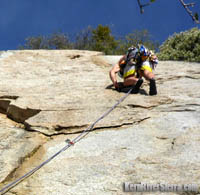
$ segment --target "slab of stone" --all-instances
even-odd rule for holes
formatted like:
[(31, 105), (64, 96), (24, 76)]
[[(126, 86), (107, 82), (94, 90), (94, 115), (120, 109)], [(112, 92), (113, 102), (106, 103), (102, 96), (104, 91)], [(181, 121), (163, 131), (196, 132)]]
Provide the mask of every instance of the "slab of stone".
[[(160, 183), (173, 184), (188, 184), (192, 183), (200, 185), (200, 175), (199, 170), (200, 158), (199, 154), (200, 126), (200, 63), (164, 61), (159, 63), (155, 72), (158, 91), (158, 96), (148, 96), (149, 85), (147, 81), (144, 82), (139, 94), (132, 94), (105, 118), (96, 125), (94, 130), (78, 143), (55, 158), (51, 162), (27, 179), (8, 192), (7, 194), (105, 194), (128, 194), (123, 192), (123, 182), (156, 184)], [(24, 174), (50, 157), (66, 145), (66, 138), (73, 139), (110, 108), (125, 94), (116, 92), (111, 84), (108, 73), (113, 64), (117, 63), (120, 56), (103, 56), (100, 52), (78, 51), (74, 50), (68, 51), (48, 51), (43, 50), (39, 51), (6, 51), (0, 59), (0, 75), (2, 79), (0, 87), (0, 111), (3, 115), (0, 134), (2, 138), (0, 142), (2, 158), (0, 162), (2, 178), (0, 186)], [(11, 120), (15, 121), (15, 125), (10, 126)], [(150, 192), (144, 194), (160, 194), (160, 192), (154, 193)], [(173, 194), (187, 194), (182, 192), (180, 193), (173, 192)], [(4, 122), (9, 119), (9, 123)], [(166, 192), (161, 194), (170, 194)]]
[[(1, 109), (5, 111), (8, 117), (17, 122), (24, 123), (27, 129), (33, 131), (38, 131), (46, 135), (54, 135), (64, 133), (70, 133), (79, 132), (87, 127), (101, 115), (107, 111), (109, 107), (117, 102), (125, 93), (116, 93), (116, 91), (109, 87), (111, 83), (108, 74), (110, 68), (109, 63), (115, 64), (119, 57), (114, 57), (110, 56), (102, 58), (101, 53), (95, 52), (71, 50), (72, 51), (43, 51), (16, 51), (0, 60), (0, 75), (2, 79), (2, 85), (0, 89), (0, 103)], [(136, 114), (138, 107), (151, 108), (159, 105), (163, 103), (166, 104), (171, 102), (172, 100), (166, 96), (161, 96), (154, 98), (150, 98), (144, 95), (132, 95), (127, 103), (121, 104), (111, 116), (109, 116), (97, 125), (96, 128), (118, 127), (128, 123), (133, 123), (149, 117), (147, 112), (143, 109), (140, 114)], [(10, 100), (5, 97), (17, 97)], [(1, 107), (1, 102), (7, 104)], [(110, 62), (105, 61), (110, 58)], [(9, 104), (4, 101), (10, 101)], [(129, 116), (134, 115), (134, 118)], [(90, 115), (87, 113), (93, 113)]]

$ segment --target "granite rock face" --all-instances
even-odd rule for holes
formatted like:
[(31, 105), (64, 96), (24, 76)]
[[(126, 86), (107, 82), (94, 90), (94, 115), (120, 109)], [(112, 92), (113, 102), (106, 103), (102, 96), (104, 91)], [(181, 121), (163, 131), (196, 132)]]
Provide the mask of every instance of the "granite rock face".
[[(131, 94), (114, 110), (105, 118), (99, 122), (87, 136), (68, 150), (62, 153), (45, 166), (11, 190), (6, 194), (126, 194), (122, 189), (123, 182), (156, 184), (160, 183), (173, 184), (188, 184), (192, 183), (200, 185), (200, 154), (200, 64), (196, 63), (167, 61), (159, 63), (155, 72), (158, 91), (158, 96), (148, 96), (149, 87), (148, 82), (144, 82), (139, 94)], [(9, 51), (1, 53), (0, 62), (0, 76), (1, 80), (0, 89), (0, 152), (1, 156), (0, 163), (0, 186), (2, 187), (6, 184), (21, 176), (50, 157), (66, 145), (66, 138), (73, 139), (116, 103), (126, 93), (120, 93), (114, 90), (108, 75), (111, 66), (116, 63), (120, 56), (105, 56), (98, 52), (71, 50), (46, 51), (48, 50), (30, 51)]]

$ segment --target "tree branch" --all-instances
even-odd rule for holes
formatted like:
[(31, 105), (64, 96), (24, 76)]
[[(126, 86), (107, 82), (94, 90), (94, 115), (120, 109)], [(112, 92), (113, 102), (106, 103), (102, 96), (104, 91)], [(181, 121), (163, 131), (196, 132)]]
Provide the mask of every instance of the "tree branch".
[[(187, 3), (187, 4), (183, 1), (185, 0), (179, 0), (180, 2), (183, 6), (192, 19), (195, 23), (200, 24), (200, 21), (198, 19), (198, 15), (197, 13), (193, 14), (191, 10), (190, 11), (189, 7), (194, 7), (195, 3)], [(141, 0), (137, 0), (138, 4), (139, 5), (141, 14), (145, 13), (144, 12), (144, 8), (143, 10), (144, 7), (149, 5), (156, 0), (150, 0), (150, 1), (149, 3), (143, 4), (142, 5)]]
[(150, 5), (150, 2), (145, 4), (141, 4), (140, 0), (136, 0), (138, 1), (138, 6), (139, 4), (141, 14), (145, 13), (144, 12), (143, 6), (144, 7)]
[(196, 3), (192, 3), (186, 4), (183, 0), (179, 0), (180, 2), (183, 6), (189, 15), (191, 16), (192, 20), (198, 24), (200, 23), (197, 17), (198, 16), (193, 15), (192, 11), (187, 7), (191, 7), (189, 6), (193, 7), (195, 4)]

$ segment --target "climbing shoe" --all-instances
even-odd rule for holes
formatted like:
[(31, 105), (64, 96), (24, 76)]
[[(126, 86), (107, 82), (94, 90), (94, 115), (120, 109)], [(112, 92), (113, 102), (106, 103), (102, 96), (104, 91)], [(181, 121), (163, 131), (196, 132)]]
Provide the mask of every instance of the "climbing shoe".
[(143, 80), (144, 79), (140, 78), (135, 85), (131, 93), (136, 94), (138, 93), (143, 82)]
[(155, 79), (150, 79), (150, 86), (149, 95), (157, 95), (157, 92)]

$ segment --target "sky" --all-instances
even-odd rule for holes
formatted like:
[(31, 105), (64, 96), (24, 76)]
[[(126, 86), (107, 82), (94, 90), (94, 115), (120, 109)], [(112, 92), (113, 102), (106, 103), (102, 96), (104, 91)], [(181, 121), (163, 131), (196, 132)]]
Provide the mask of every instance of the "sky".
[[(199, 24), (195, 24), (178, 0), (156, 0), (156, 2), (145, 8), (143, 14), (141, 14), (136, 0), (0, 0), (0, 50), (16, 50), (20, 45), (24, 45), (26, 37), (44, 35), (49, 35), (58, 31), (67, 34), (71, 37), (89, 26), (96, 28), (98, 24), (109, 25), (114, 36), (124, 36), (136, 30), (142, 30), (147, 29), (152, 36), (152, 40), (157, 40), (161, 44), (170, 36), (176, 33), (190, 29), (194, 27), (199, 27)], [(184, 0), (186, 3), (195, 2), (196, 4), (192, 11), (196, 11), (200, 14), (200, 0)], [(141, 2), (146, 2), (149, 0), (141, 0)]]

